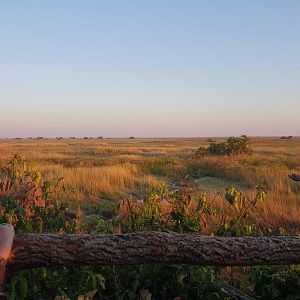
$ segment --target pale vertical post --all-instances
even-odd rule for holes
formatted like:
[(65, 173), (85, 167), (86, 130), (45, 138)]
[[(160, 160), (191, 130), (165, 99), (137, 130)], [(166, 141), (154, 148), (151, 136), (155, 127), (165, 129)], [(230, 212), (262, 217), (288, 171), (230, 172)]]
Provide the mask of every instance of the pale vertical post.
[(5, 280), (6, 263), (10, 256), (12, 246), (14, 237), (14, 229), (12, 225), (8, 224), (0, 224), (0, 300), (2, 299), (6, 299), (6, 297), (3, 292), (3, 287)]

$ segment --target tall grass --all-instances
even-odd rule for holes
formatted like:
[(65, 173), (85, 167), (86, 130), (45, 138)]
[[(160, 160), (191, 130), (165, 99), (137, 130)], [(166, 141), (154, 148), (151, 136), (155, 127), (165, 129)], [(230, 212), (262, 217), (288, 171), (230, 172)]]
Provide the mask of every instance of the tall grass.
[(88, 199), (96, 199), (102, 197), (117, 197), (124, 194), (133, 193), (137, 191), (146, 191), (144, 189), (156, 187), (163, 183), (158, 180), (158, 179), (151, 175), (141, 174), (138, 166), (128, 163), (122, 164), (109, 166), (93, 167), (78, 167), (68, 168), (61, 165), (41, 165), (39, 168), (47, 179), (51, 180), (55, 178), (63, 177), (66, 188), (74, 188), (79, 196), (81, 200)]
[[(195, 159), (194, 154), (199, 146), (207, 145), (207, 139), (119, 139), (85, 140), (81, 139), (71, 140), (0, 140), (0, 161), (7, 161), (16, 153), (36, 164), (46, 178), (50, 179), (64, 177), (66, 188), (74, 188), (77, 197), (82, 201), (97, 200), (101, 198), (112, 199), (134, 196), (142, 198), (143, 194), (156, 187), (166, 183), (171, 187), (177, 184), (183, 179), (190, 185), (199, 188), (201, 192), (207, 192), (212, 194), (213, 198), (217, 198), (218, 193), (224, 194), (226, 186), (237, 186), (250, 196), (256, 185), (263, 185), (267, 188), (268, 200), (262, 207), (262, 214), (258, 216), (256, 221), (276, 225), (300, 226), (300, 184), (290, 181), (287, 175), (293, 172), (300, 173), (300, 138), (284, 141), (277, 138), (257, 138), (253, 140), (254, 152), (253, 156), (225, 157), (208, 157), (204, 159)], [(204, 180), (199, 184), (194, 182), (204, 177), (212, 177), (214, 186), (208, 186)], [(228, 209), (220, 204), (220, 209)]]

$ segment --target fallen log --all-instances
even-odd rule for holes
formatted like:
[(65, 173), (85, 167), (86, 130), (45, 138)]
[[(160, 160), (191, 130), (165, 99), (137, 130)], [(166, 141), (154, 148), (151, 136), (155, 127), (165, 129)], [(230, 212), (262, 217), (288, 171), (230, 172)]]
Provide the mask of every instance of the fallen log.
[(46, 266), (107, 265), (131, 265), (149, 263), (226, 266), (283, 265), (300, 263), (300, 237), (212, 237), (193, 234), (185, 234), (154, 232), (142, 232), (129, 234), (111, 235), (68, 235), (46, 234), (23, 234), (17, 235), (14, 241), (11, 258), (7, 264), (8, 270), (13, 272), (24, 269)]

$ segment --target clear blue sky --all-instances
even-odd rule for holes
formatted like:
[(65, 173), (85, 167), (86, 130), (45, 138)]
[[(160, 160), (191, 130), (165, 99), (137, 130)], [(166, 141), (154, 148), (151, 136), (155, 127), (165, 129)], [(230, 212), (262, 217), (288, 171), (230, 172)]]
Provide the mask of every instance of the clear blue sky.
[(142, 137), (167, 136), (216, 136), (245, 134), (254, 135), (300, 135), (300, 1), (279, 1), (273, 0), (243, 1), (139, 0), (111, 0), (83, 1), (72, 0), (24, 1), (2, 0), (0, 4), (0, 137), (52, 136), (104, 136), (125, 137), (133, 135)]

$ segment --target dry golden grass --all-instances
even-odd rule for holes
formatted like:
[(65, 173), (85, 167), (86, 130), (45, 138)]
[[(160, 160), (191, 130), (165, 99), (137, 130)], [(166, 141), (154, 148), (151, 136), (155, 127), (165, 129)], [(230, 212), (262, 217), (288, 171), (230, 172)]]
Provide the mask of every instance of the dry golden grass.
[[(187, 183), (199, 189), (199, 192), (208, 192), (213, 199), (219, 192), (223, 195), (226, 187), (230, 185), (236, 186), (249, 195), (253, 195), (255, 186), (262, 183), (268, 190), (267, 200), (262, 206), (260, 215), (256, 221), (275, 226), (287, 226), (300, 228), (300, 183), (291, 182), (287, 175), (293, 172), (300, 173), (300, 138), (294, 138), (290, 140), (282, 140), (276, 137), (271, 138), (253, 138), (254, 155), (250, 157), (229, 158), (225, 157), (212, 157), (196, 160), (193, 155), (197, 148), (207, 144), (207, 138), (165, 139), (93, 139), (85, 140), (81, 139), (47, 140), (0, 140), (0, 161), (6, 161), (12, 157), (14, 153), (18, 153), (24, 158), (34, 163), (46, 179), (50, 179), (64, 177), (66, 187), (75, 189), (77, 198), (83, 202), (97, 201), (101, 204), (101, 199), (116, 199), (132, 196), (140, 198), (152, 188), (169, 183), (171, 188), (188, 175)], [(227, 209), (225, 204), (218, 200), (220, 209)]]
[(140, 173), (138, 166), (128, 163), (109, 166), (83, 167), (67, 168), (61, 165), (41, 165), (39, 169), (47, 180), (63, 177), (66, 188), (74, 188), (77, 196), (80, 200), (91, 199), (99, 199), (104, 196), (110, 197), (123, 195), (137, 191), (142, 191), (146, 188), (158, 187), (161, 183), (158, 179), (153, 176)]

